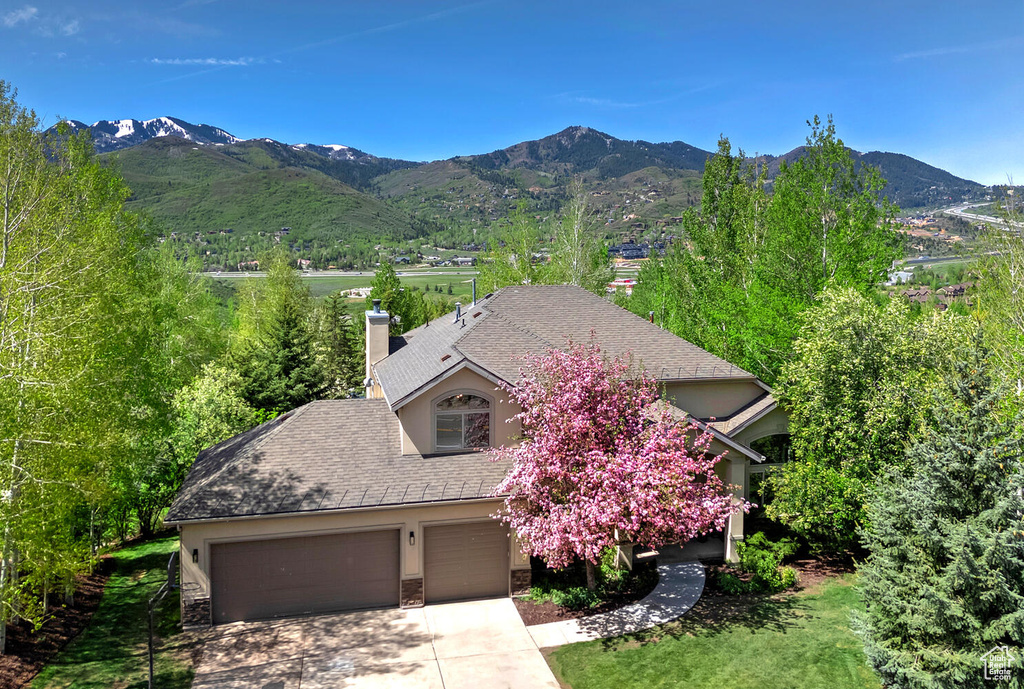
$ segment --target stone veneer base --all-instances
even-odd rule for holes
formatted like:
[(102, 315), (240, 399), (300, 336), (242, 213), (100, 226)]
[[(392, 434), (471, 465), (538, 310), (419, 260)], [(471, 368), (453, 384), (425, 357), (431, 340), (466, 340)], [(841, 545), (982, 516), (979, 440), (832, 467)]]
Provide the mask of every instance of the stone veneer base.
[(401, 581), (401, 589), (400, 593), (401, 607), (410, 607), (421, 606), (424, 604), (423, 587), (423, 578), (416, 578), (414, 579), (406, 579)]
[(182, 624), (184, 628), (204, 627), (208, 627), (212, 625), (210, 598), (197, 598), (199, 599), (184, 600), (182, 604)]
[(512, 570), (511, 576), (512, 588), (511, 586), (513, 596), (528, 594), (532, 584), (532, 571), (529, 569)]

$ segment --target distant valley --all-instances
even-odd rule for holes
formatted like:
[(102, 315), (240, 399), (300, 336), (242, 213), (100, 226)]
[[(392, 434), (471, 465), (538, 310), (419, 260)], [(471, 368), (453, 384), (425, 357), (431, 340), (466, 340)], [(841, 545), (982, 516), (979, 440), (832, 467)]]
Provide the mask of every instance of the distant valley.
[[(461, 156), (442, 161), (418, 162), (378, 157), (342, 144), (282, 143), (266, 138), (242, 140), (217, 127), (164, 117), (151, 120), (102, 121), (90, 125), (70, 120), (71, 130), (90, 128), (98, 154), (120, 170), (133, 193), (129, 206), (150, 216), (158, 238), (182, 244), (182, 250), (201, 256), (207, 268), (228, 270), (253, 260), (261, 251), (284, 242), (313, 268), (357, 268), (373, 264), (383, 243), (401, 253), (413, 238), (454, 250), (483, 243), (518, 204), (541, 218), (555, 216), (565, 199), (565, 184), (578, 174), (584, 181), (594, 210), (609, 239), (668, 236), (682, 211), (700, 201), (700, 175), (711, 152), (681, 142), (661, 143), (621, 140), (587, 127), (570, 127), (554, 135), (484, 154)], [(885, 193), (905, 209), (980, 198), (985, 187), (899, 153), (853, 153), (857, 160), (879, 167), (889, 183)], [(763, 156), (771, 177), (783, 160), (796, 160), (804, 149), (799, 147), (781, 156)]]

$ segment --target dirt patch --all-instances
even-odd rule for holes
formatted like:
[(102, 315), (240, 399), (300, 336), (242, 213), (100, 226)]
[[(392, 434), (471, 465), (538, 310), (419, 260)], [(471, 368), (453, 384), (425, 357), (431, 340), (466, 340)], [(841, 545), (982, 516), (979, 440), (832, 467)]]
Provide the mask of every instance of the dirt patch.
[[(855, 571), (855, 563), (851, 557), (834, 557), (823, 558), (803, 557), (783, 564), (796, 570), (798, 577), (797, 584), (791, 591), (809, 591), (814, 590), (823, 582)], [(721, 595), (735, 597), (740, 597), (731, 594), (727, 594), (717, 589), (716, 584), (719, 575), (725, 573), (731, 574), (745, 582), (749, 581), (753, 578), (752, 574), (739, 571), (726, 563), (705, 564), (707, 579), (705, 594)]]
[(110, 557), (102, 559), (93, 574), (80, 576), (76, 580), (76, 589), (73, 607), (51, 607), (48, 619), (38, 631), (34, 631), (31, 625), (23, 621), (8, 625), (6, 652), (0, 656), (0, 686), (15, 689), (27, 686), (31, 680), (65, 645), (85, 628), (99, 604), (106, 584), (113, 569), (113, 561)]
[(856, 571), (855, 561), (850, 556), (841, 558), (802, 558), (786, 564), (795, 568), (798, 574), (797, 591), (804, 591), (818, 588), (823, 582)]
[(566, 620), (583, 618), (611, 611), (640, 600), (648, 595), (656, 587), (658, 579), (656, 575), (642, 578), (638, 587), (628, 589), (608, 596), (606, 601), (594, 607), (581, 610), (571, 610), (550, 602), (537, 603), (527, 598), (515, 598), (514, 603), (525, 625), (529, 626)]

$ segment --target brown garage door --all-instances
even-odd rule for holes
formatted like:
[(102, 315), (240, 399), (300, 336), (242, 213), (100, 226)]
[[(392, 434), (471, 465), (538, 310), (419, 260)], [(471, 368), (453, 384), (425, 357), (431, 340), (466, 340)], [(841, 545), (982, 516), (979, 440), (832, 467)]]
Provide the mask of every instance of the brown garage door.
[(218, 544), (211, 546), (211, 603), (214, 623), (397, 605), (399, 601), (399, 531), (387, 530)]
[(425, 598), (427, 602), (505, 596), (509, 595), (509, 539), (507, 526), (495, 521), (428, 527), (424, 531), (425, 536), (424, 575)]

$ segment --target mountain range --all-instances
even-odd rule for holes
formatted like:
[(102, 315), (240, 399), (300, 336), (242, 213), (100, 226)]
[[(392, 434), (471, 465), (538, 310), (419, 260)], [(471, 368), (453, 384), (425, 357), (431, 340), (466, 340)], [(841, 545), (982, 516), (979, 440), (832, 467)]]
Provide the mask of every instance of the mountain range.
[[(318, 257), (315, 264), (357, 265), (373, 245), (426, 236), (439, 246), (459, 247), (489, 233), (516, 206), (525, 203), (527, 210), (541, 218), (557, 211), (565, 200), (565, 184), (580, 175), (609, 237), (631, 237), (666, 229), (686, 208), (700, 201), (700, 174), (711, 153), (680, 141), (664, 143), (622, 140), (590, 128), (574, 126), (547, 137), (487, 153), (425, 163), (380, 157), (344, 145), (288, 144), (265, 138), (243, 140), (220, 128), (164, 116), (156, 119), (100, 121), (91, 125), (69, 120), (71, 130), (90, 129), (97, 152), (119, 168), (133, 193), (130, 207), (149, 213), (162, 233), (196, 237), (207, 265), (228, 267), (256, 251), (272, 233), (289, 227), (288, 242), (296, 251)], [(850, 151), (856, 160), (879, 167), (888, 184), (885, 193), (903, 208), (918, 208), (980, 197), (984, 186), (898, 153)], [(784, 160), (792, 162), (803, 154), (803, 146), (782, 155), (758, 157), (768, 164), (770, 178)], [(228, 239), (214, 241), (208, 238), (229, 228)]]

